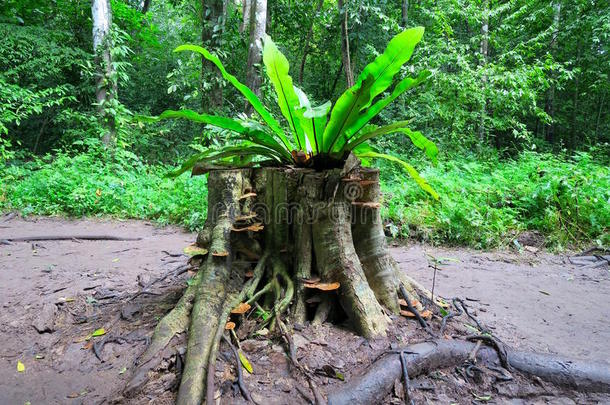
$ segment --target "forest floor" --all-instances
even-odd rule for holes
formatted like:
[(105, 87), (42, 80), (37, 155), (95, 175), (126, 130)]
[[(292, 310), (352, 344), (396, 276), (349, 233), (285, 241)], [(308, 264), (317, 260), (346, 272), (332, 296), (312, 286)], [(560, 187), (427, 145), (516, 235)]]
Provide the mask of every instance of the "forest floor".
[[(129, 400), (120, 397), (120, 391), (130, 376), (134, 361), (144, 348), (158, 319), (171, 308), (185, 286), (188, 273), (176, 277), (170, 276), (149, 289), (151, 293), (134, 296), (153, 280), (186, 264), (182, 249), (194, 241), (195, 235), (174, 227), (159, 228), (143, 221), (71, 220), (56, 218), (6, 216), (0, 219), (0, 240), (17, 236), (103, 234), (143, 238), (138, 241), (61, 241), (17, 242), (0, 247), (0, 404), (86, 404), (107, 402), (130, 403), (172, 403), (176, 383), (176, 358), (164, 365), (168, 371), (159, 373), (140, 398)], [(441, 262), (436, 276), (435, 293), (442, 297), (462, 297), (475, 316), (509, 346), (559, 354), (584, 360), (607, 361), (610, 357), (610, 305), (610, 272), (606, 266), (586, 270), (570, 264), (567, 255), (556, 255), (530, 248), (523, 251), (483, 251), (441, 248), (415, 244), (407, 247), (393, 246), (392, 253), (402, 269), (431, 290), (433, 274), (429, 255)], [(388, 339), (368, 342), (345, 329), (327, 323), (320, 327), (304, 326), (294, 334), (294, 343), (301, 363), (313, 370), (329, 365), (349, 379), (363, 370), (392, 342), (402, 346), (427, 338), (415, 321), (399, 318), (393, 322)], [(442, 370), (432, 376), (415, 379), (412, 383), (415, 402), (448, 403), (496, 402), (527, 403), (591, 403), (610, 401), (610, 396), (583, 394), (562, 390), (518, 376), (511, 382), (495, 383), (488, 378), (478, 382), (468, 381), (455, 370)], [(259, 338), (246, 340), (242, 346), (254, 368), (254, 374), (245, 373), (245, 382), (258, 403), (306, 403), (302, 393), (311, 394), (304, 382), (292, 378), (281, 342)], [(242, 399), (229, 381), (233, 378), (233, 359), (223, 346), (216, 367), (216, 386), (225, 403), (242, 403)], [(325, 392), (342, 381), (319, 376), (318, 386)], [(395, 392), (386, 398), (387, 403), (399, 403), (400, 387), (396, 386)], [(106, 335), (91, 338), (92, 332), (103, 327)], [(25, 371), (17, 372), (18, 361), (25, 366)]]

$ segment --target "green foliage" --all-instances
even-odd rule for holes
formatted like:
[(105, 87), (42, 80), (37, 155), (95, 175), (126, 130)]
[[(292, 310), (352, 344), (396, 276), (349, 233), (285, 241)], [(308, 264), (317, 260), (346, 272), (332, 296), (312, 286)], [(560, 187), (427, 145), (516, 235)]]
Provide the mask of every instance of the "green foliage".
[(539, 230), (546, 238), (547, 247), (559, 249), (592, 241), (601, 246), (608, 246), (610, 242), (610, 170), (607, 165), (598, 163), (590, 153), (580, 152), (570, 157), (545, 154), (525, 153), (517, 159), (501, 160), (494, 158), (484, 161), (468, 155), (455, 160), (441, 162), (438, 166), (424, 171), (441, 197), (440, 203), (432, 204), (420, 198), (420, 191), (411, 185), (398, 182), (395, 176), (385, 171), (382, 186), (385, 202), (383, 216), (387, 218), (389, 229), (394, 236), (409, 237), (431, 242), (487, 248), (507, 246), (524, 230)]
[(2, 180), (0, 184), (0, 210), (18, 210), (24, 214), (49, 215), (65, 215), (78, 217), (93, 215), (109, 215), (121, 218), (152, 219), (162, 224), (172, 223), (181, 224), (192, 230), (199, 227), (204, 223), (207, 200), (206, 182), (204, 176), (189, 178), (183, 177), (173, 180), (163, 177), (168, 168), (164, 166), (151, 166), (142, 164), (135, 156), (125, 151), (111, 156), (99, 150), (95, 152), (73, 156), (59, 154), (53, 157), (48, 155), (29, 162), (0, 169)]

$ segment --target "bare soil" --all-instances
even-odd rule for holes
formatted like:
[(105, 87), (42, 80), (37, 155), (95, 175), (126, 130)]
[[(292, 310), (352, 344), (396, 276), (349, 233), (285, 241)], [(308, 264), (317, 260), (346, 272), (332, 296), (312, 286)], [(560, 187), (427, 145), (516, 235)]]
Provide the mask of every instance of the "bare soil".
[[(131, 374), (136, 358), (144, 349), (156, 323), (177, 301), (191, 274), (173, 275), (137, 296), (150, 281), (173, 271), (188, 262), (181, 249), (195, 240), (195, 235), (174, 227), (159, 228), (142, 221), (72, 220), (53, 218), (7, 218), (0, 219), (0, 240), (12, 237), (47, 235), (104, 234), (127, 237), (142, 237), (140, 241), (57, 241), (23, 242), (0, 246), (0, 404), (20, 404), (173, 403), (179, 377), (181, 349), (169, 360), (165, 362), (139, 397), (130, 399), (121, 397), (121, 391)], [(554, 255), (544, 252), (486, 252), (413, 245), (409, 247), (392, 247), (392, 253), (402, 268), (428, 288), (432, 288), (432, 256), (439, 262), (434, 291), (442, 297), (462, 297), (476, 316), (509, 346), (598, 361), (610, 360), (610, 305), (610, 272), (607, 266), (587, 270), (571, 265), (565, 255)], [(490, 373), (471, 379), (458, 367), (412, 381), (415, 403), (609, 403), (610, 397), (566, 391), (516, 375), (513, 381), (499, 383)], [(355, 335), (344, 325), (298, 326), (293, 336), (299, 361), (311, 370), (328, 371), (330, 366), (347, 380), (366, 369), (371, 362), (391, 346), (404, 346), (428, 338), (415, 321), (395, 317), (388, 339), (368, 341)], [(310, 392), (305, 381), (292, 371), (280, 338), (270, 336), (245, 339), (241, 344), (255, 371), (243, 374), (245, 382), (257, 403), (306, 403)], [(234, 359), (223, 343), (216, 366), (216, 389), (219, 403), (244, 403), (235, 383)], [(342, 381), (319, 375), (317, 382), (322, 392), (327, 392)], [(467, 320), (460, 318), (451, 322), (447, 335), (457, 335)], [(386, 398), (386, 403), (400, 403), (401, 387), (397, 383), (395, 391)], [(98, 328), (104, 328), (105, 336), (89, 337)], [(17, 372), (17, 361), (24, 363), (25, 371)]]

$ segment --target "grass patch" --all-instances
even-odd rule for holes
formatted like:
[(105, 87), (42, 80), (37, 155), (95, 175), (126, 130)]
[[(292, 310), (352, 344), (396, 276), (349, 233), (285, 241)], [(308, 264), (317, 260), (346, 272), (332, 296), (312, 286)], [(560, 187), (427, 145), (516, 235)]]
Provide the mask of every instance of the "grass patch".
[[(385, 197), (382, 212), (388, 231), (396, 237), (417, 239), (433, 243), (485, 248), (500, 247), (510, 245), (519, 233), (526, 230), (540, 231), (546, 238), (547, 247), (557, 249), (594, 243), (607, 247), (610, 243), (608, 228), (610, 221), (610, 170), (587, 153), (562, 156), (525, 152), (515, 160), (490, 159), (486, 161), (465, 157), (442, 161), (435, 167), (426, 165), (422, 173), (441, 196), (440, 202), (433, 201), (398, 169), (392, 166), (382, 166), (382, 189)], [(207, 202), (206, 180), (204, 176), (191, 177), (184, 175), (174, 180), (163, 177), (170, 167), (142, 164), (135, 156), (127, 154), (120, 158), (93, 154), (68, 155), (61, 154), (14, 165), (0, 169), (0, 211), (15, 210), (27, 215), (107, 216), (152, 220), (162, 224), (178, 224), (192, 230), (204, 224)]]
[(422, 172), (441, 196), (441, 201), (437, 203), (426, 198), (416, 185), (409, 181), (398, 180), (397, 176), (386, 172), (382, 179), (385, 202), (382, 214), (388, 223), (388, 227), (393, 235), (406, 238), (414, 238), (437, 244), (463, 245), (478, 248), (500, 247), (510, 244), (520, 232), (527, 230), (540, 231), (546, 238), (547, 247), (560, 250), (566, 247), (594, 243), (605, 246), (610, 243), (608, 228), (610, 224), (610, 171), (606, 165), (596, 163), (589, 153), (577, 153), (570, 157), (535, 153), (524, 153), (515, 160), (492, 159), (484, 161), (464, 157), (439, 163), (437, 167), (429, 167)]

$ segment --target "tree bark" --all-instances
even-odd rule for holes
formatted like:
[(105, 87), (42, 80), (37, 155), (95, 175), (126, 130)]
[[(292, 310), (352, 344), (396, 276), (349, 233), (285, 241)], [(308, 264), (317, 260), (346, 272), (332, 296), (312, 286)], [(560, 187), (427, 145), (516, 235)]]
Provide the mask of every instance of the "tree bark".
[(147, 13), (149, 9), (151, 4), (151, 0), (144, 0), (144, 2), (142, 8), (142, 12), (143, 14)]
[(93, 30), (92, 29), (93, 46), (97, 68), (96, 81), (96, 97), (98, 112), (105, 128), (102, 140), (103, 144), (107, 147), (113, 145), (116, 139), (116, 126), (115, 117), (106, 113), (105, 105), (117, 97), (117, 83), (111, 55), (112, 41), (110, 34), (112, 22), (112, 13), (109, 0), (92, 0), (91, 8), (92, 12)]
[[(361, 168), (357, 159), (350, 157), (345, 168), (319, 172), (314, 170), (274, 167), (246, 169), (212, 170), (208, 178), (208, 216), (196, 242), (208, 251), (196, 276), (176, 308), (160, 321), (148, 348), (138, 362), (138, 366), (124, 394), (132, 396), (143, 387), (149, 375), (171, 351), (167, 349), (174, 337), (188, 329), (187, 355), (178, 395), (178, 404), (198, 404), (206, 397), (213, 397), (214, 389), (213, 367), (219, 342), (230, 310), (243, 301), (270, 315), (259, 326), (272, 330), (285, 314), (292, 313), (292, 322), (301, 323), (309, 320), (320, 324), (339, 304), (355, 332), (368, 338), (384, 336), (391, 320), (384, 312), (382, 304), (394, 313), (398, 307), (397, 280), (402, 280), (416, 299), (427, 296), (414, 293), (416, 286), (396, 271), (396, 265), (388, 253), (379, 219), (378, 171)], [(307, 299), (318, 296), (318, 310), (306, 310)], [(254, 266), (239, 267), (236, 263), (251, 263), (257, 261)]]
[[(215, 49), (219, 47), (222, 30), (218, 28), (222, 26), (224, 0), (202, 0), (202, 29), (201, 38), (203, 47), (210, 49)], [(200, 81), (200, 85), (202, 108), (203, 111), (207, 111), (221, 107), (223, 103), (223, 97), (220, 74), (213, 63), (202, 57), (202, 61)], [(213, 72), (214, 76), (210, 90), (206, 92), (204, 89), (206, 71)]]
[(251, 12), (251, 2), (254, 0), (242, 0), (242, 22), (239, 28), (239, 32), (241, 33), (248, 32), (249, 34), (250, 29), (251, 17), (252, 19)]
[[(246, 85), (258, 96), (260, 96), (260, 91), (261, 77), (259, 69), (262, 59), (262, 43), (265, 33), (267, 13), (267, 0), (252, 0), (251, 7), (252, 18), (250, 26), (250, 35), (246, 73)], [(249, 103), (246, 103), (245, 110), (248, 114), (252, 113), (252, 108)]]
[(408, 21), (409, 1), (410, 0), (402, 0), (401, 15), (402, 26), (406, 28)]
[[(482, 68), (486, 69), (488, 58), (489, 32), (489, 0), (482, 0), (482, 11), (481, 40), (480, 48), (481, 64)], [(487, 113), (487, 102), (486, 91), (488, 79), (486, 73), (483, 73), (482, 80), (483, 100), (480, 113), (478, 129), (479, 140), (482, 147), (486, 141), (486, 136), (487, 138), (485, 124)]]
[(346, 79), (346, 83), (348, 88), (352, 87), (354, 84), (354, 77), (352, 69), (350, 51), (349, 41), (348, 22), (348, 15), (346, 7), (344, 0), (338, 0), (339, 14), (340, 12), (341, 29), (342, 61)]

